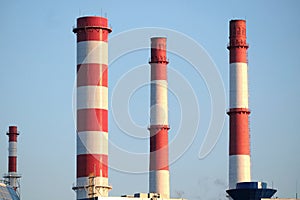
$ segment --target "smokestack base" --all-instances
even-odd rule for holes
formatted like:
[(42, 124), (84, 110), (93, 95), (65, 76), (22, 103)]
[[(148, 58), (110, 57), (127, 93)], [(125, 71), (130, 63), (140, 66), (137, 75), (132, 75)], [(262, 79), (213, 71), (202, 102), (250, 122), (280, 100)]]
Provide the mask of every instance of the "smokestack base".
[(241, 182), (236, 184), (236, 189), (232, 189), (225, 191), (235, 200), (260, 200), (263, 198), (271, 198), (277, 191), (278, 190), (274, 189), (267, 188), (267, 184), (264, 182)]

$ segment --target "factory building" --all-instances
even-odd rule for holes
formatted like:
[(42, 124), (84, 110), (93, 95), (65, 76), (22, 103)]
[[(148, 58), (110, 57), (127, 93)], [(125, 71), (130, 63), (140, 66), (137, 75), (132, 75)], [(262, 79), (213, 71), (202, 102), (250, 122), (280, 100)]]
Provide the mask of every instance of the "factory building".
[(2, 182), (0, 182), (0, 199), (7, 200), (20, 200), (19, 195), (20, 194), (17, 194), (13, 187)]

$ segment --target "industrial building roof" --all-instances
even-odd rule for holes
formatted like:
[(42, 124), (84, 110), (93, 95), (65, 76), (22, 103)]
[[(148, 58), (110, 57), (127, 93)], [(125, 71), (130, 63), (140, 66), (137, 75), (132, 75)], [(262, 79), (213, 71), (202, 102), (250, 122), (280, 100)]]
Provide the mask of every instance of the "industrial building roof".
[(3, 184), (5, 183), (0, 183), (0, 200), (20, 200), (19, 197), (14, 189), (10, 186)]

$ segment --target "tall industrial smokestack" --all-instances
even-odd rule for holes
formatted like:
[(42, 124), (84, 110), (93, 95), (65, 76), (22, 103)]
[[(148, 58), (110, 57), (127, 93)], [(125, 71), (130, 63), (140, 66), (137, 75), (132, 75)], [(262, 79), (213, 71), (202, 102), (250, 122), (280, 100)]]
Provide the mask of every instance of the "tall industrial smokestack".
[(109, 27), (107, 18), (95, 16), (89, 16), (85, 17), (81, 17), (77, 19), (77, 27), (72, 30), (77, 34), (77, 184), (72, 188), (76, 191), (77, 199), (88, 199), (98, 197), (104, 197), (108, 196), (108, 192), (111, 188), (108, 184), (108, 34), (112, 31)]
[(4, 177), (13, 188), (18, 192), (19, 184), (18, 179), (22, 177), (18, 174), (17, 173), (17, 137), (19, 134), (17, 128), (17, 126), (9, 126), (9, 130), (7, 133), (7, 134), (9, 138), (9, 147), (8, 152), (9, 150), (8, 161), (8, 175), (7, 173)]
[(230, 20), (230, 35), (229, 37), (230, 41), (228, 47), (230, 54), (230, 107), (228, 113), (230, 120), (229, 163), (229, 189), (233, 189), (236, 188), (236, 183), (241, 182), (247, 182), (251, 181), (250, 150), (250, 145), (249, 126), (248, 124), (250, 111), (248, 107), (248, 77), (247, 54), (248, 45), (246, 39), (246, 20)]
[(160, 37), (151, 38), (151, 59), (149, 63), (151, 66), (151, 90), (150, 121), (150, 161), (149, 184), (149, 193), (158, 193), (161, 197), (165, 198), (169, 198), (170, 194), (169, 177), (168, 147), (168, 132), (169, 128), (168, 121), (168, 96), (167, 67), (168, 62), (166, 54), (166, 38)]

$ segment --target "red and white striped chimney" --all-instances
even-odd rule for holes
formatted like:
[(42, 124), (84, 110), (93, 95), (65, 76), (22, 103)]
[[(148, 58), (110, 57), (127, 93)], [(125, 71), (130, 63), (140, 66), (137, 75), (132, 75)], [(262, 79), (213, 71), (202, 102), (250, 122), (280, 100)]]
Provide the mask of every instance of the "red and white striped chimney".
[(149, 189), (149, 193), (158, 193), (163, 198), (169, 198), (170, 194), (169, 177), (168, 146), (168, 132), (169, 128), (168, 121), (168, 93), (167, 70), (167, 66), (168, 62), (166, 54), (166, 38), (162, 37), (152, 37), (151, 40), (151, 59), (149, 63), (151, 66), (151, 90), (150, 121), (150, 156)]
[(72, 188), (76, 191), (77, 199), (87, 199), (97, 197), (104, 197), (108, 196), (108, 192), (111, 188), (108, 184), (108, 34), (112, 31), (109, 27), (107, 18), (95, 16), (86, 16), (77, 19), (77, 27), (72, 30), (77, 34), (77, 184)]
[(228, 47), (230, 54), (230, 107), (228, 113), (230, 120), (229, 163), (229, 189), (233, 189), (236, 188), (236, 183), (241, 182), (246, 182), (251, 181), (250, 151), (249, 119), (250, 111), (248, 105), (248, 77), (247, 54), (248, 45), (246, 39), (246, 20), (230, 20), (230, 35), (229, 37), (230, 41)]
[(9, 145), (8, 152), (9, 150), (8, 161), (8, 174), (3, 177), (6, 178), (10, 186), (11, 185), (16, 191), (19, 187), (18, 179), (22, 177), (21, 176), (17, 174), (17, 137), (19, 134), (17, 128), (17, 126), (9, 126), (9, 130), (7, 133), (7, 134), (9, 138)]

